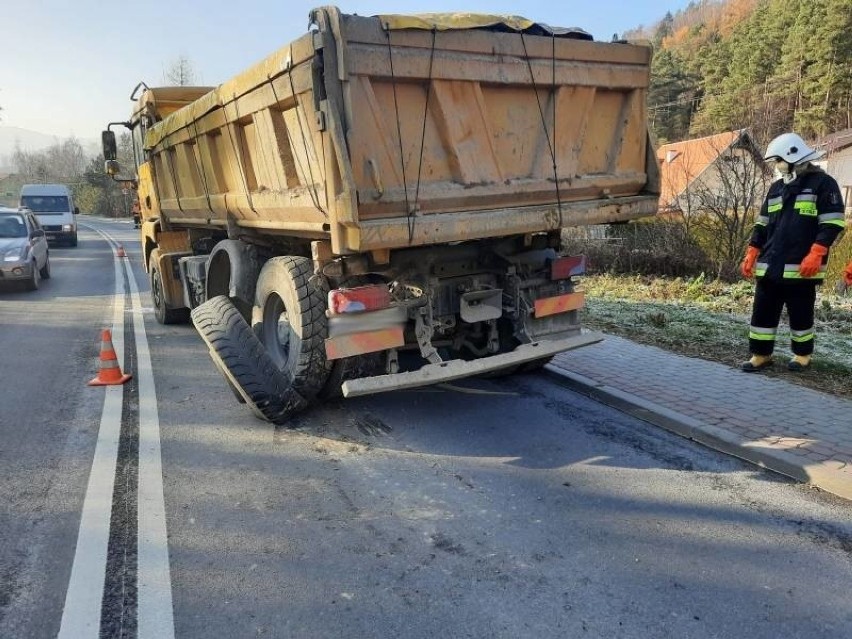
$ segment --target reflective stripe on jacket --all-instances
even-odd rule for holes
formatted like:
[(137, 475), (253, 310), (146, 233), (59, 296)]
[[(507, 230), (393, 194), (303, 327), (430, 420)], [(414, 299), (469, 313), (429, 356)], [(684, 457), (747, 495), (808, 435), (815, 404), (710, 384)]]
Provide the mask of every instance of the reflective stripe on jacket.
[(786, 185), (780, 179), (771, 185), (756, 221), (749, 243), (761, 250), (755, 268), (755, 276), (787, 281), (821, 281), (825, 276), (828, 255), (823, 257), (822, 266), (816, 276), (805, 278), (799, 274), (800, 263), (815, 242), (829, 248), (845, 226), (843, 201), (836, 181), (820, 169), (810, 166), (791, 183)]

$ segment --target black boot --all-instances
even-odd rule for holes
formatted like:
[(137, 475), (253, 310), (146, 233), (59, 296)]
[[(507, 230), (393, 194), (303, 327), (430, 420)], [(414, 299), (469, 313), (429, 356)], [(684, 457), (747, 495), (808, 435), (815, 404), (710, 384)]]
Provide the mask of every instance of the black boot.
[(797, 372), (802, 372), (808, 369), (811, 364), (811, 355), (796, 355), (789, 361), (787, 366), (790, 371)]
[(771, 355), (760, 355), (752, 354), (751, 359), (741, 364), (741, 370), (745, 372), (757, 372), (772, 366), (773, 362)]

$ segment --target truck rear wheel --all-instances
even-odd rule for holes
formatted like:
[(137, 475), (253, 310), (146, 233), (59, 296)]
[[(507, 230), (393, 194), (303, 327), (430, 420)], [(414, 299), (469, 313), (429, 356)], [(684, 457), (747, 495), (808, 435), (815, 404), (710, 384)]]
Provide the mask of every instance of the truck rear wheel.
[(324, 386), (331, 370), (331, 365), (326, 358), (325, 341), (328, 334), (326, 288), (322, 283), (312, 278), (313, 266), (310, 259), (298, 256), (273, 257), (264, 264), (257, 282), (254, 307), (252, 313), (252, 326), (271, 360), (301, 396), (309, 400), (314, 398)]
[(208, 347), (211, 357), (233, 391), (237, 392), (258, 418), (277, 424), (284, 424), (290, 416), (306, 407), (309, 403), (296, 392), (266, 353), (264, 347), (254, 334), (251, 328), (227, 296), (217, 296), (195, 308), (191, 314), (193, 323)]
[(165, 300), (165, 291), (161, 273), (156, 266), (151, 265), (150, 272), (150, 276), (151, 296), (155, 317), (160, 324), (173, 324), (186, 323), (189, 317), (187, 309), (183, 308), (177, 309), (169, 308)]

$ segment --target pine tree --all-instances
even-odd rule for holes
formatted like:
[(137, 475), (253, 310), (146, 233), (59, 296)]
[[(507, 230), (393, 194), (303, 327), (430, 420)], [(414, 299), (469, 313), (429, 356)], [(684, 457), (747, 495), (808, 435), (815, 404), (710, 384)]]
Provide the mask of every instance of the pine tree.
[(662, 49), (655, 55), (652, 65), (651, 84), (649, 90), (649, 103), (653, 106), (651, 114), (653, 127), (655, 135), (660, 142), (680, 140), (687, 134), (691, 118), (692, 102), (695, 92), (695, 81), (688, 73), (679, 55), (668, 49)]
[(810, 0), (798, 3), (787, 0), (701, 0), (674, 14), (670, 13), (648, 31), (656, 44), (648, 102), (653, 126), (660, 139), (670, 141), (691, 135), (703, 135), (731, 129), (750, 128), (758, 139), (765, 140), (785, 131), (795, 130), (809, 139), (852, 126), (852, 0)]

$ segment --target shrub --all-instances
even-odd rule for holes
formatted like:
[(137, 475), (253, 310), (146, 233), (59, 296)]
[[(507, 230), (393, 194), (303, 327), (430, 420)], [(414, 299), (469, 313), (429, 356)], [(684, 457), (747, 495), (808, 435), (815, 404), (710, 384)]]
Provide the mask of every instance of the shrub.
[[(825, 279), (825, 286), (833, 288), (837, 282), (842, 279), (845, 266), (852, 260), (852, 231), (846, 230), (834, 244), (831, 251)], [(852, 219), (847, 218), (847, 227), (852, 226)]]
[(655, 275), (677, 277), (693, 277), (703, 273), (715, 271), (712, 264), (695, 240), (687, 234), (684, 226), (680, 222), (655, 220), (590, 228), (580, 228), (563, 229), (563, 250), (568, 253), (587, 255), (589, 273), (597, 273)]
[[(743, 238), (741, 250), (735, 252), (733, 239), (726, 251), (720, 245), (719, 238), (724, 235), (725, 229), (711, 218), (703, 218), (700, 223), (688, 227), (680, 220), (653, 219), (631, 223), (562, 229), (563, 249), (567, 253), (587, 255), (589, 274), (630, 274), (692, 278), (711, 276), (730, 283), (741, 281), (739, 265), (749, 237)], [(833, 246), (824, 284), (832, 289), (841, 278), (844, 268), (852, 259), (852, 231), (844, 233)]]

